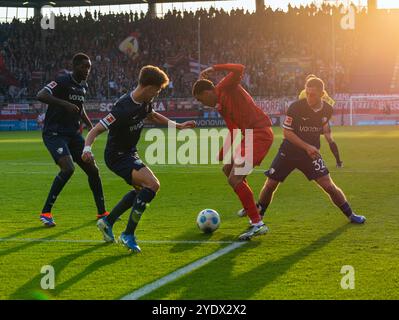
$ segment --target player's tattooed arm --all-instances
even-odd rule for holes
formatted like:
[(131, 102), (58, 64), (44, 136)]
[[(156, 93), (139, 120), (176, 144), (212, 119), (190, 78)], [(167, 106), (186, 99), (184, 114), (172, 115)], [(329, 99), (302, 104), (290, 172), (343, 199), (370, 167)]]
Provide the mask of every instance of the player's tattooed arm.
[(92, 123), (89, 118), (84, 107), (85, 106), (82, 106), (82, 110), (81, 117), (82, 120), (86, 125), (88, 129), (89, 132), (93, 127)]
[(106, 129), (100, 122), (90, 130), (85, 140), (85, 146), (82, 153), (81, 157), (83, 161), (89, 163), (94, 161), (94, 155), (91, 148), (97, 136), (106, 131)]
[(157, 112), (154, 111), (147, 116), (147, 120), (156, 124), (165, 125), (170, 125), (175, 126), (178, 130), (189, 128), (194, 128), (196, 125), (195, 121), (187, 121), (183, 123), (177, 123)]
[(320, 153), (318, 149), (312, 145), (309, 144), (304, 141), (300, 138), (291, 130), (290, 130), (283, 128), (283, 130), (284, 138), (296, 146), (306, 151), (309, 157), (315, 160), (316, 159), (320, 157)]
[(56, 105), (60, 106), (64, 108), (70, 112), (79, 113), (80, 109), (75, 105), (65, 100), (63, 100), (53, 96), (47, 89), (43, 88), (43, 89), (39, 91), (37, 95), (37, 99), (41, 102), (45, 103), (49, 105)]

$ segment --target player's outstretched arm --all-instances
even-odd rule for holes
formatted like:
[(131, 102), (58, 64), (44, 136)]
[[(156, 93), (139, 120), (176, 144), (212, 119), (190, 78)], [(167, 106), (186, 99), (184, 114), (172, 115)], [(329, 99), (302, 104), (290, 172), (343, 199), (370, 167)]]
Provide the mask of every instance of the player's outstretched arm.
[(208, 79), (210, 75), (214, 72), (215, 72), (214, 68), (212, 67), (208, 67), (207, 69), (203, 70), (200, 74), (199, 78), (202, 79)]
[(220, 71), (227, 71), (230, 73), (224, 78), (223, 78), (217, 86), (221, 90), (229, 88), (236, 86), (238, 86), (241, 82), (243, 74), (244, 74), (245, 66), (240, 64), (217, 64), (212, 67), (212, 69), (217, 72)]
[(318, 149), (312, 145), (309, 144), (304, 141), (300, 138), (291, 130), (283, 128), (283, 130), (284, 138), (296, 146), (306, 151), (309, 156), (310, 157), (315, 160), (316, 159), (320, 157), (320, 153)]
[(244, 65), (240, 64), (226, 63), (228, 64), (216, 64), (212, 67), (214, 71), (226, 71), (235, 73), (241, 76), (244, 73), (245, 67)]
[(82, 153), (81, 157), (83, 161), (88, 163), (94, 161), (94, 155), (91, 148), (97, 136), (98, 136), (105, 131), (106, 131), (106, 128), (100, 123), (99, 123), (91, 129), (88, 134), (85, 141), (85, 146)]
[(63, 100), (53, 96), (47, 89), (43, 88), (43, 89), (39, 91), (37, 95), (37, 99), (41, 102), (45, 103), (49, 105), (58, 105), (68, 110), (66, 111), (78, 113), (80, 112), (79, 107), (65, 100)]
[(196, 126), (196, 122), (192, 120), (193, 121), (188, 121), (181, 123), (177, 123), (157, 112), (154, 111), (148, 115), (147, 119), (153, 123), (163, 125), (169, 125), (171, 124), (180, 130), (189, 128), (193, 128)]

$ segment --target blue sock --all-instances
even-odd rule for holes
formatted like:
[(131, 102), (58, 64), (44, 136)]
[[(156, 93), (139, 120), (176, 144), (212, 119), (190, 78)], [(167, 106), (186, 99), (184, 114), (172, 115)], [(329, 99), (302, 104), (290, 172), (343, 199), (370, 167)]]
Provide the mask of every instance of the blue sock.
[(148, 188), (143, 188), (138, 194), (136, 198), (135, 199), (129, 219), (129, 220), (124, 233), (127, 234), (134, 234), (136, 228), (138, 224), (140, 219), (146, 208), (147, 204), (151, 202), (154, 198), (156, 194), (154, 191)]
[(106, 211), (105, 206), (103, 191), (102, 184), (100, 177), (98, 174), (92, 174), (94, 175), (89, 175), (88, 178), (89, 185), (92, 191), (95, 202), (97, 209), (98, 214), (102, 214)]
[(342, 212), (349, 218), (353, 213), (353, 212), (348, 202), (345, 202), (344, 204), (339, 207)]
[(118, 218), (127, 210), (132, 207), (135, 199), (137, 195), (137, 191), (136, 190), (132, 190), (123, 197), (118, 204), (114, 207), (106, 219), (112, 226)]
[(267, 209), (268, 205), (262, 205), (259, 201), (257, 204), (260, 208), (260, 215), (263, 217), (264, 216)]
[(42, 213), (47, 213), (51, 212), (53, 206), (55, 201), (56, 201), (57, 197), (62, 190), (65, 185), (73, 174), (73, 171), (60, 171), (58, 175), (55, 178), (52, 185), (50, 190), (46, 201), (44, 206), (42, 210)]

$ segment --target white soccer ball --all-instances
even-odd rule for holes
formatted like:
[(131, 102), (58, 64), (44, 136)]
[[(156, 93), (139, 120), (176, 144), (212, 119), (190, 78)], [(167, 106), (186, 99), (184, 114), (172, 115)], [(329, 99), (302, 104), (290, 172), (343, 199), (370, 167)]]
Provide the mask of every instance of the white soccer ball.
[(220, 217), (218, 213), (214, 210), (210, 209), (204, 209), (198, 214), (197, 221), (197, 225), (200, 230), (205, 233), (211, 233), (213, 232), (219, 227), (220, 223)]

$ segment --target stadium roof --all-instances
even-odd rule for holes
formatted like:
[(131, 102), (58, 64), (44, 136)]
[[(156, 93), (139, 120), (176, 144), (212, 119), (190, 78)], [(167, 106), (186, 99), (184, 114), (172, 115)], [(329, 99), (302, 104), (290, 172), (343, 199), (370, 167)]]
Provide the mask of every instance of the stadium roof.
[(45, 5), (50, 5), (54, 7), (61, 7), (84, 6), (112, 5), (131, 4), (141, 4), (156, 3), (179, 2), (185, 2), (202, 1), (200, 0), (49, 0), (51, 1), (45, 0), (0, 0), (0, 7), (34, 7), (39, 8)]

